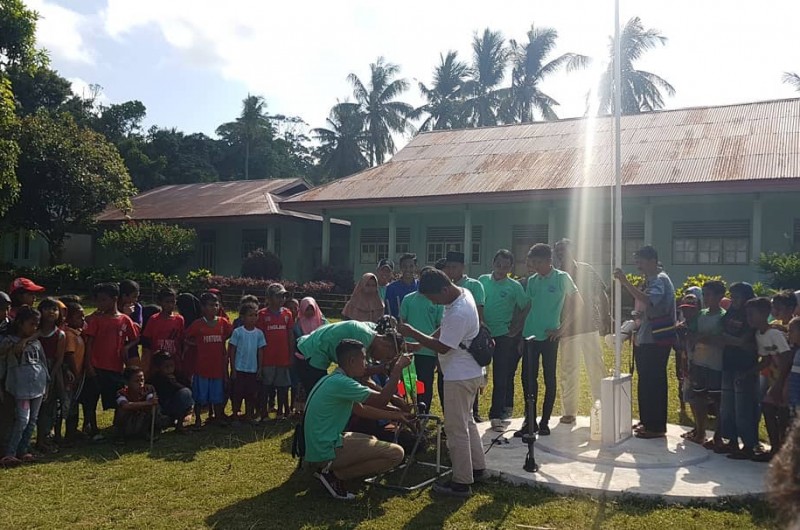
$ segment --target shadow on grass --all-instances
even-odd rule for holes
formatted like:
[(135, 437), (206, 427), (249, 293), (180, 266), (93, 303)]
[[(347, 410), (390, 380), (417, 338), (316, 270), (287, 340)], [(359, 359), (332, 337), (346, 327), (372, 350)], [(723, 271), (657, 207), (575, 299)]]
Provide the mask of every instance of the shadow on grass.
[(286, 422), (281, 423), (259, 424), (254, 426), (244, 425), (237, 427), (223, 427), (208, 425), (197, 431), (188, 431), (183, 435), (178, 435), (172, 428), (160, 434), (154, 444), (151, 453), (148, 439), (126, 440), (124, 444), (114, 443), (112, 428), (103, 429), (102, 434), (106, 439), (101, 442), (84, 441), (72, 448), (62, 448), (59, 453), (46, 456), (39, 461), (38, 465), (87, 459), (99, 463), (115, 460), (125, 455), (148, 453), (151, 459), (188, 463), (194, 461), (197, 455), (204, 451), (218, 449), (232, 449), (273, 438), (281, 438), (281, 451), (287, 445), (286, 453), (291, 451), (291, 437), (283, 436), (293, 429), (293, 424)]

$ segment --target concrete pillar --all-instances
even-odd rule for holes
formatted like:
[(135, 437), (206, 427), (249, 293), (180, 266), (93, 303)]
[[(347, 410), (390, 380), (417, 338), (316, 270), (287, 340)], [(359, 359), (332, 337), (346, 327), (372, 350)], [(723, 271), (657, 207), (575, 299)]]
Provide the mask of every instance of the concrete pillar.
[(752, 220), (751, 227), (751, 240), (752, 252), (750, 257), (751, 261), (759, 259), (762, 249), (762, 199), (760, 194), (756, 194), (753, 204)]
[(553, 246), (557, 241), (559, 239), (557, 230), (556, 221), (556, 209), (554, 205), (550, 204), (548, 208), (548, 243)]
[(654, 245), (653, 236), (654, 221), (653, 212), (653, 205), (649, 203), (645, 205), (644, 218), (644, 245)]
[(274, 225), (267, 225), (267, 251), (273, 253), (275, 252), (275, 235), (276, 229)]
[(323, 219), (322, 230), (322, 237), (321, 260), (323, 266), (327, 266), (330, 265), (330, 246), (331, 242), (330, 229), (330, 216), (326, 210), (323, 210), (322, 215)]
[(471, 263), (472, 247), (472, 218), (471, 211), (468, 204), (467, 206), (466, 204), (464, 214), (464, 240), (463, 249), (465, 257), (465, 268), (464, 270), (465, 274), (469, 275), (469, 267)]
[(390, 208), (389, 211), (388, 246), (388, 253), (387, 257), (393, 261), (397, 260), (396, 259), (396, 250), (397, 246), (396, 241), (396, 214), (394, 208)]

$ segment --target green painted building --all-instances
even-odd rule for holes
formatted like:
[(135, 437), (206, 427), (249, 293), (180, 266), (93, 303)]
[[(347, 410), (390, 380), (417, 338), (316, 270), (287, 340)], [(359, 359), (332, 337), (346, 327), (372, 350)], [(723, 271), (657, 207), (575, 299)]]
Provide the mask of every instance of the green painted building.
[[(469, 273), (475, 276), (490, 269), (493, 255), (498, 248), (512, 249), (518, 260), (518, 272), (524, 275), (524, 257), (531, 244), (569, 237), (575, 242), (579, 259), (593, 263), (600, 270), (610, 270), (611, 187), (614, 181), (613, 121), (610, 116), (474, 129), (438, 131), (419, 134), (387, 163), (291, 197), (282, 206), (322, 217), (324, 226), (334, 217), (351, 221), (349, 255), (345, 261), (330, 260), (334, 266), (352, 267), (356, 276), (373, 269), (379, 259), (415, 251), (420, 264), (431, 264), (450, 250), (466, 251)], [(652, 112), (622, 117), (623, 239), (625, 265), (632, 271), (632, 252), (644, 243), (655, 245), (665, 268), (677, 283), (693, 273), (720, 274), (729, 281), (760, 279), (755, 261), (762, 252), (789, 252), (800, 247), (800, 98), (737, 105)], [(323, 250), (334, 242), (322, 237)]]

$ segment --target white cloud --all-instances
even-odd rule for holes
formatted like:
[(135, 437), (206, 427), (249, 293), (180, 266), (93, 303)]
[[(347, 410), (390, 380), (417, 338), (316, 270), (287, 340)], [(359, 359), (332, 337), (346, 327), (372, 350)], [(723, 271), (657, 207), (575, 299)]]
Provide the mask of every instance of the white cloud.
[(94, 64), (94, 55), (85, 41), (83, 34), (87, 31), (89, 18), (86, 16), (64, 7), (44, 0), (27, 0), (28, 7), (38, 12), (40, 16), (37, 25), (37, 42), (39, 46), (47, 49), (55, 58), (79, 63)]
[[(71, 84), (71, 88), (74, 94), (84, 99), (90, 98), (95, 92), (95, 90), (91, 84), (85, 80), (79, 77), (68, 78), (68, 80)], [(107, 105), (111, 102), (108, 96), (103, 91), (101, 86), (95, 98), (95, 105)]]

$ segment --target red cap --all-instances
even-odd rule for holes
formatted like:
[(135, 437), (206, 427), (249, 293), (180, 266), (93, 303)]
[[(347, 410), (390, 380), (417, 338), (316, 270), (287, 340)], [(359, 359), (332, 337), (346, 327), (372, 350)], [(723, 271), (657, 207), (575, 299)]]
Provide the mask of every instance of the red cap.
[(215, 288), (209, 288), (208, 287), (207, 292), (218, 295), (222, 292), (219, 289)]
[(21, 277), (13, 280), (9, 290), (9, 295), (19, 290), (23, 290), (33, 292), (40, 292), (45, 290), (45, 288), (39, 285), (38, 285), (28, 278)]

